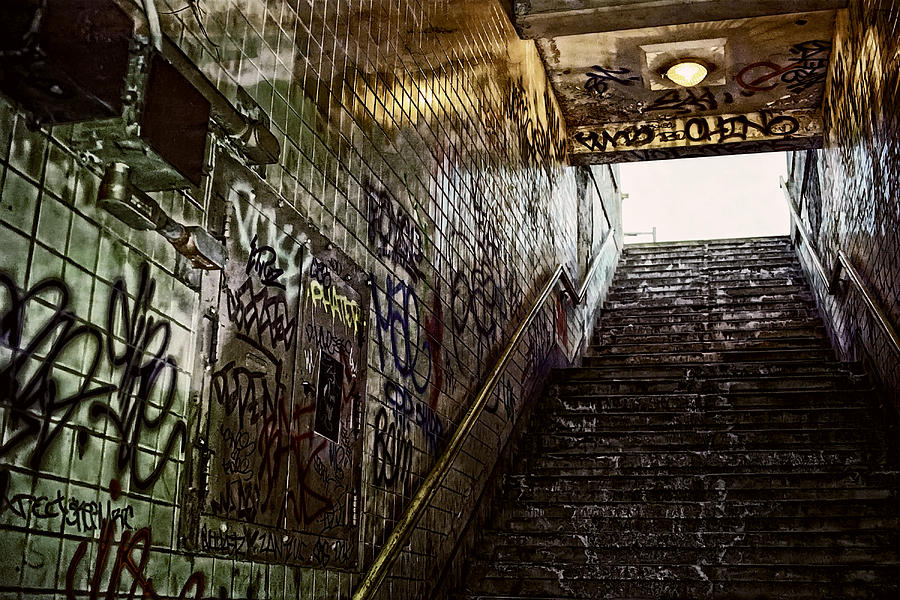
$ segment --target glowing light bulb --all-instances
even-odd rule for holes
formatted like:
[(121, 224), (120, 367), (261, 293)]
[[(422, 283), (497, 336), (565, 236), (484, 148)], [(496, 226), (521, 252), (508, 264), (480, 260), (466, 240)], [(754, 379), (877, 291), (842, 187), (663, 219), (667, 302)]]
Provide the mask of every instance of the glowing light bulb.
[(685, 87), (692, 87), (697, 85), (705, 79), (709, 71), (704, 65), (692, 60), (685, 60), (674, 65), (667, 70), (666, 75), (670, 80), (679, 85)]

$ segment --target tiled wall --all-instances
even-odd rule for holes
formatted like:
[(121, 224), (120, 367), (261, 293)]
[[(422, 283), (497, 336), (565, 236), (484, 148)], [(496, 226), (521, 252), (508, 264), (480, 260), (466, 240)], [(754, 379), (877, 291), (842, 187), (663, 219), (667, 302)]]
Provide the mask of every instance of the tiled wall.
[(381, 598), (427, 598), (527, 398), (539, 391), (550, 366), (575, 359), (614, 269), (622, 238), (616, 172), (607, 167), (579, 171), (565, 166), (564, 125), (533, 46), (516, 38), (500, 1), (158, 0), (164, 31), (233, 104), (243, 87), (266, 114), (281, 145), (279, 164), (248, 168), (220, 136), (210, 145), (207, 175), (198, 190), (153, 194), (166, 211), (180, 221), (224, 233), (229, 259), (224, 271), (200, 275), (158, 233), (133, 230), (96, 206), (100, 165), (71, 150), (69, 126), (30, 130), (25, 113), (0, 99), (0, 537), (0, 598), (96, 597), (273, 598), (347, 598), (442, 449), (500, 351), (545, 281), (561, 261), (580, 279), (609, 228), (619, 230), (582, 308), (554, 295), (541, 310), (449, 476), (381, 592)]
[[(839, 15), (824, 115), (827, 135), (825, 149), (792, 156), (792, 190), (803, 201), (802, 214), (826, 269), (830, 270), (837, 263), (837, 252), (842, 249), (852, 261), (895, 328), (900, 327), (900, 215), (897, 184), (900, 179), (900, 38), (897, 34), (897, 24), (900, 20), (900, 4), (887, 0), (852, 0), (848, 9)], [(861, 295), (845, 280), (832, 296), (825, 293), (821, 279), (810, 270), (810, 279), (815, 283), (820, 304), (829, 323), (841, 359), (866, 361), (880, 380), (895, 408), (900, 411), (900, 358), (866, 309)], [(808, 266), (806, 249), (800, 252)]]

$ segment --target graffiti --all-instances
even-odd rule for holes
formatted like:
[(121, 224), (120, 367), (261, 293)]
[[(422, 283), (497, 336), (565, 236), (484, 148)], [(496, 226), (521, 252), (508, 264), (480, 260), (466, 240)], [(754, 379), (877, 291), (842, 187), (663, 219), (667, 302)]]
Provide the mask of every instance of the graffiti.
[[(19, 293), (11, 278), (0, 273), (0, 290), (5, 290), (7, 311), (0, 316), (0, 344), (12, 350), (0, 372), (0, 405), (9, 405), (10, 411), (5, 439), (0, 449), (0, 455), (6, 455), (31, 443), (26, 464), (37, 471), (48, 449), (84, 401), (92, 400), (87, 411), (93, 421), (104, 419), (111, 423), (117, 434), (116, 466), (119, 472), (130, 469), (132, 483), (140, 490), (148, 489), (157, 481), (176, 450), (183, 454), (187, 429), (184, 421), (168, 419), (175, 400), (177, 365), (174, 358), (167, 353), (171, 337), (171, 323), (153, 317), (150, 309), (155, 292), (155, 280), (150, 278), (148, 265), (143, 264), (138, 289), (131, 304), (127, 285), (122, 278), (114, 282), (109, 296), (105, 331), (79, 320), (69, 309), (70, 291), (64, 282), (50, 279), (36, 284), (24, 294)], [(65, 353), (77, 349), (84, 358), (84, 375), (80, 386), (73, 390), (56, 379), (56, 369)], [(159, 461), (145, 474), (139, 465), (139, 445), (160, 436), (160, 430), (167, 430)], [(112, 384), (95, 384), (103, 350), (114, 375)], [(78, 435), (79, 454), (83, 456), (89, 436)], [(25, 322), (32, 333), (30, 339), (25, 336)], [(36, 368), (31, 361), (41, 355)], [(106, 401), (93, 399), (108, 396)], [(151, 407), (151, 397), (157, 404)]]
[(252, 457), (257, 443), (251, 439), (249, 432), (243, 431), (236, 432), (229, 428), (224, 426), (219, 429), (222, 440), (221, 449), (223, 471), (227, 474), (243, 479), (249, 478), (252, 474)]
[[(151, 555), (151, 530), (147, 527), (134, 532), (124, 530), (115, 542), (115, 524), (111, 521), (107, 521), (102, 524), (96, 557), (92, 569), (88, 570), (86, 579), (89, 583), (89, 600), (97, 600), (102, 596), (107, 599), (118, 598), (160, 600), (164, 597), (156, 591), (153, 581), (147, 577), (146, 572)], [(66, 572), (66, 598), (72, 600), (83, 595), (75, 589), (77, 574), (88, 549), (88, 540), (84, 540), (78, 545)], [(192, 597), (198, 600), (202, 600), (206, 582), (205, 575), (200, 572), (194, 572), (187, 578), (177, 598), (183, 600)], [(128, 589), (122, 578), (126, 573), (131, 579), (130, 589), (126, 594), (123, 590)], [(107, 564), (114, 547), (115, 558), (109, 569)], [(105, 592), (102, 592), (104, 576), (108, 582)]]
[[(529, 98), (521, 78), (509, 84), (506, 106), (506, 116), (509, 121), (515, 124), (518, 138), (518, 144), (520, 155), (526, 165), (543, 170), (548, 178), (552, 178), (555, 171), (560, 166), (554, 162), (564, 159), (567, 151), (564, 138), (561, 134), (563, 130), (561, 121), (556, 111), (549, 91), (545, 90), (542, 98), (544, 110), (542, 115), (529, 108)], [(546, 124), (540, 119), (543, 115)]]
[(223, 317), (216, 339), (218, 358), (210, 373), (208, 419), (205, 434), (209, 439), (208, 459), (196, 479), (202, 503), (196, 530), (201, 532), (200, 546), (211, 552), (254, 560), (319, 566), (314, 543), (327, 539), (329, 567), (350, 568), (356, 563), (359, 468), (362, 449), (358, 405), (364, 385), (365, 366), (359, 345), (365, 344), (366, 314), (365, 288), (354, 264), (310, 225), (292, 219), (295, 215), (269, 187), (241, 175), (246, 169), (225, 159), (217, 164), (217, 191), (234, 206), (227, 246), (231, 257), (220, 294)]
[[(280, 281), (289, 280), (297, 276), (304, 247), (277, 226), (274, 209), (265, 209), (262, 205), (262, 198), (258, 196), (259, 190), (254, 190), (251, 185), (244, 181), (235, 181), (223, 176), (216, 180), (231, 183), (224, 194), (234, 209), (234, 222), (237, 233), (233, 243), (241, 248), (248, 248), (252, 251), (254, 244), (253, 240), (266, 239), (266, 247), (271, 249), (280, 260), (285, 271), (276, 278)], [(268, 256), (263, 256), (264, 262), (268, 262)]]
[(671, 90), (663, 94), (647, 107), (646, 111), (673, 111), (677, 113), (685, 114), (696, 111), (703, 111), (714, 110), (718, 108), (718, 103), (714, 95), (708, 87), (704, 87), (701, 94), (698, 90), (688, 88), (681, 90)]
[(408, 422), (404, 425), (395, 420), (391, 420), (385, 408), (380, 406), (375, 421), (373, 451), (373, 463), (375, 483), (380, 486), (391, 486), (399, 484), (404, 488), (408, 482), (411, 473), (413, 444), (409, 437), (409, 426)]
[[(304, 443), (314, 435), (302, 422), (303, 416), (315, 410), (313, 404), (290, 413), (286, 403), (283, 384), (277, 383), (278, 393), (273, 395), (267, 373), (237, 366), (231, 361), (213, 375), (213, 397), (225, 410), (226, 416), (238, 415), (239, 433), (229, 434), (235, 443), (224, 446), (221, 459), (222, 472), (238, 475), (227, 479), (210, 505), (217, 514), (231, 515), (243, 520), (254, 521), (261, 515), (277, 508), (278, 518), (291, 507), (290, 515), (306, 525), (332, 507), (332, 501), (325, 495), (310, 489), (307, 479), (311, 463), (328, 442), (322, 442), (304, 459)], [(295, 487), (276, 499), (276, 490), (283, 490), (284, 477), (290, 464), (296, 475)], [(255, 437), (253, 450), (249, 451), (249, 439), (242, 436), (249, 426)], [(281, 362), (276, 362), (274, 381), (281, 382)], [(243, 460), (255, 455), (253, 467)]]
[(743, 115), (697, 117), (681, 121), (634, 125), (611, 131), (582, 130), (575, 133), (574, 138), (580, 145), (589, 150), (602, 152), (622, 148), (632, 148), (651, 145), (655, 143), (664, 144), (689, 145), (691, 143), (723, 143), (735, 141), (745, 141), (749, 139), (788, 137), (800, 130), (800, 121), (794, 116), (786, 114), (774, 115), (766, 112)]
[(490, 413), (497, 414), (500, 406), (502, 405), (507, 419), (511, 418), (514, 415), (516, 399), (512, 382), (509, 378), (504, 378), (497, 386), (493, 394), (490, 402), (486, 405), (485, 410)]
[(271, 294), (265, 286), (257, 292), (249, 278), (236, 291), (226, 288), (227, 310), (229, 318), (239, 331), (261, 349), (277, 350), (280, 344), (285, 351), (293, 346), (296, 330), (296, 318), (288, 318), (288, 304), (282, 293)]
[(320, 356), (319, 370), (317, 382), (315, 423), (314, 431), (332, 441), (338, 442), (339, 436), (339, 431), (343, 393), (343, 364), (321, 351)]
[(316, 257), (312, 257), (310, 263), (309, 274), (310, 278), (319, 284), (323, 288), (327, 290), (331, 288), (333, 283), (331, 271), (327, 264)]
[[(254, 557), (263, 557), (268, 560), (281, 561), (296, 561), (304, 558), (309, 553), (308, 544), (300, 536), (283, 531), (263, 530), (257, 528), (238, 525), (232, 529), (212, 528), (202, 524), (199, 537), (201, 551), (237, 558)], [(344, 545), (343, 541), (337, 544)]]
[(608, 147), (616, 148), (620, 146), (633, 147), (652, 143), (656, 137), (656, 130), (651, 125), (641, 125), (639, 126), (629, 126), (611, 132), (605, 129), (601, 131), (577, 131), (574, 135), (574, 139), (582, 145), (592, 151), (607, 151)]
[(368, 206), (368, 240), (379, 256), (385, 257), (404, 268), (415, 283), (422, 274), (419, 265), (423, 259), (423, 244), (419, 228), (407, 211), (392, 199), (388, 193), (367, 188)]
[(475, 267), (468, 276), (464, 271), (459, 271), (455, 274), (452, 285), (452, 322), (457, 333), (461, 333), (471, 320), (480, 335), (485, 338), (492, 339), (498, 334), (498, 319), (502, 319), (505, 315), (505, 301), (502, 288), (495, 275), (479, 267)]
[(738, 73), (736, 81), (744, 90), (743, 95), (751, 96), (758, 92), (775, 90), (780, 84), (786, 84), (788, 90), (794, 93), (802, 93), (817, 85), (825, 83), (830, 53), (832, 46), (830, 42), (821, 40), (810, 40), (791, 47), (790, 52), (794, 57), (789, 60), (787, 65), (782, 65), (769, 61), (763, 61), (749, 64)]
[(134, 518), (134, 508), (130, 505), (116, 507), (110, 499), (105, 502), (87, 501), (67, 496), (60, 490), (56, 490), (55, 495), (51, 496), (28, 493), (19, 493), (10, 497), (5, 494), (0, 499), (0, 516), (7, 512), (25, 522), (29, 522), (35, 527), (38, 521), (49, 521), (51, 530), (70, 527), (80, 533), (94, 531), (106, 520), (123, 529), (133, 529), (129, 519)]
[(443, 306), (440, 296), (441, 281), (437, 278), (433, 294), (432, 309), (426, 320), (425, 324), (434, 372), (434, 380), (429, 399), (429, 405), (432, 409), (436, 409), (444, 380), (444, 371), (442, 365), (442, 352), (444, 339)]
[[(270, 385), (267, 372), (254, 370), (236, 365), (234, 361), (230, 361), (212, 374), (212, 385), (213, 397), (224, 408), (227, 415), (237, 414), (241, 422), (254, 425), (261, 421), (280, 416), (277, 406), (277, 400), (284, 395), (284, 386), (279, 383), (274, 391)], [(274, 381), (280, 381), (281, 366), (278, 362)]]
[(388, 407), (392, 409), (394, 416), (400, 420), (403, 426), (408, 420), (418, 427), (423, 433), (428, 451), (434, 454), (438, 454), (444, 430), (442, 423), (433, 409), (417, 399), (406, 389), (387, 379), (384, 385), (385, 400)]
[(270, 246), (257, 246), (258, 236), (254, 235), (250, 242), (250, 255), (246, 267), (246, 274), (255, 273), (260, 279), (264, 285), (285, 289), (285, 285), (277, 280), (285, 271), (277, 266), (277, 256), (274, 249)]
[(375, 283), (374, 275), (370, 279), (370, 284), (374, 311), (376, 319), (375, 328), (381, 369), (384, 370), (388, 362), (388, 348), (394, 366), (401, 377), (410, 379), (417, 393), (424, 393), (429, 384), (432, 369), (430, 345), (423, 330), (419, 301), (414, 289), (406, 283), (387, 274), (385, 284), (385, 290), (383, 299)]
[(317, 346), (322, 351), (330, 355), (349, 356), (353, 353), (353, 343), (348, 339), (337, 336), (331, 331), (320, 325), (318, 326), (308, 322), (305, 333), (306, 341)]
[(568, 347), (568, 313), (565, 305), (561, 297), (557, 297), (556, 304), (556, 317), (555, 321), (556, 329), (556, 338), (563, 348)]
[(334, 319), (336, 318), (345, 326), (351, 328), (353, 335), (356, 335), (361, 325), (361, 317), (359, 303), (336, 291), (336, 286), (325, 287), (317, 281), (311, 280), (309, 284), (309, 297), (314, 308), (321, 308)]
[(610, 83), (616, 83), (625, 86), (631, 86), (642, 79), (638, 76), (628, 76), (631, 72), (628, 68), (610, 69), (597, 65), (593, 65), (587, 75), (587, 81), (585, 85), (586, 90), (599, 96), (603, 96), (608, 90)]

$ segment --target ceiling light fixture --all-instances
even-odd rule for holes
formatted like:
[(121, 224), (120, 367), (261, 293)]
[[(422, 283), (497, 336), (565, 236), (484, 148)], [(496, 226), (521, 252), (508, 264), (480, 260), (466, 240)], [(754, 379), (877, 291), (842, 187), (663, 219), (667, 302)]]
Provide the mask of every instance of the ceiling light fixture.
[(707, 77), (709, 70), (705, 65), (694, 59), (686, 59), (678, 62), (671, 66), (666, 72), (666, 77), (678, 85), (685, 87), (692, 87), (698, 85)]

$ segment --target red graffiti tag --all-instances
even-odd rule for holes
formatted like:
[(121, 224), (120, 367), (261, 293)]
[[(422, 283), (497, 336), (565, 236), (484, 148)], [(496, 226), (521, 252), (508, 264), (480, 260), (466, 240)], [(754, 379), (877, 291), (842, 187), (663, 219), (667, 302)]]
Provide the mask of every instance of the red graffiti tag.
[[(132, 584), (126, 599), (162, 600), (151, 579), (147, 578), (145, 572), (150, 558), (151, 532), (149, 528), (143, 528), (135, 532), (122, 531), (112, 569), (108, 571), (108, 583), (105, 594), (101, 595), (104, 576), (107, 572), (106, 565), (114, 543), (115, 527), (113, 521), (105, 521), (102, 526), (97, 556), (92, 573), (89, 573), (89, 600), (113, 600), (124, 597), (118, 592), (124, 571), (132, 578)], [(68, 600), (76, 600), (75, 580), (77, 571), (87, 551), (88, 539), (81, 542), (76, 550), (66, 574), (66, 596)], [(178, 600), (186, 600), (193, 591), (195, 600), (201, 600), (205, 589), (205, 574), (196, 571), (187, 579), (178, 596)], [(135, 551), (139, 551), (139, 556), (135, 560)]]

